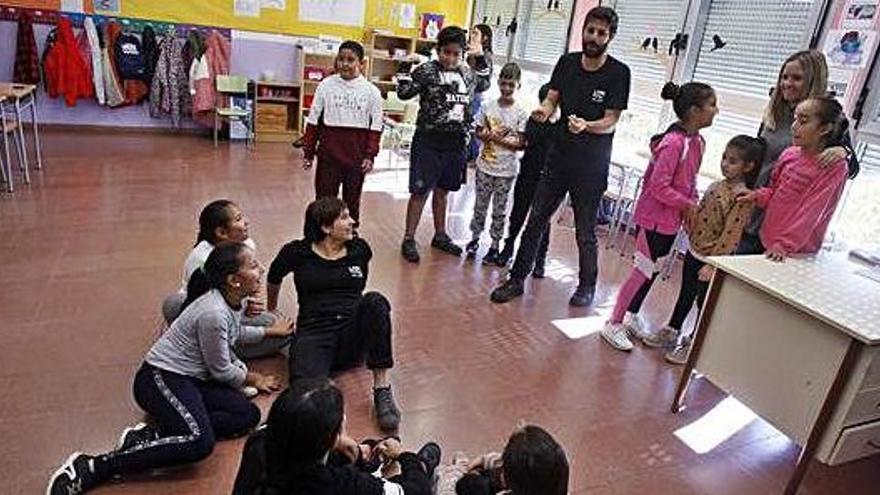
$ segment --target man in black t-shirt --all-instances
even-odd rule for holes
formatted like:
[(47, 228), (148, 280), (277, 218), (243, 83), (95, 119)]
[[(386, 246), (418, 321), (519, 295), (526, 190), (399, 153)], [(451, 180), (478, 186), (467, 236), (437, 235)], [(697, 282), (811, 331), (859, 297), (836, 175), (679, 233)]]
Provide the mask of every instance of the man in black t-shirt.
[(544, 123), (559, 107), (564, 127), (556, 138), (556, 144), (547, 159), (546, 173), (539, 184), (509, 279), (491, 293), (491, 301), (502, 303), (522, 295), (525, 276), (531, 271), (543, 231), (567, 193), (571, 199), (575, 217), (576, 237), (579, 253), (579, 285), (568, 303), (575, 306), (586, 306), (592, 303), (598, 273), (597, 246), (595, 231), (597, 208), (606, 189), (614, 130), (621, 113), (627, 106), (630, 88), (630, 72), (628, 66), (605, 53), (617, 30), (618, 16), (610, 7), (597, 7), (589, 11), (583, 25), (582, 52), (563, 54), (554, 68), (547, 97), (532, 115), (532, 119)]

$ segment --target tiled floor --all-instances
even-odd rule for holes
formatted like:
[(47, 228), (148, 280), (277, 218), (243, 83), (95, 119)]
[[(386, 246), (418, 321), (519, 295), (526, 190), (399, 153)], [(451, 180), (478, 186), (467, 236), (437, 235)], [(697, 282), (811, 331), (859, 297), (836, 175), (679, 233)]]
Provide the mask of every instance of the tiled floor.
[[(160, 300), (179, 285), (182, 262), (194, 240), (196, 215), (203, 204), (216, 197), (231, 197), (246, 210), (261, 258), (268, 262), (282, 243), (300, 233), (304, 206), (312, 196), (311, 176), (294, 165), (295, 152), (285, 145), (262, 145), (252, 154), (240, 146), (212, 148), (209, 141), (198, 137), (50, 132), (45, 135), (45, 172), (35, 174), (35, 185), (0, 197), (0, 316), (0, 459), (0, 494), (40, 493), (49, 473), (74, 448), (96, 453), (113, 445), (120, 430), (140, 417), (129, 391), (132, 375), (157, 332)], [(593, 334), (572, 341), (557, 329), (551, 321), (593, 316), (575, 327), (597, 329), (628, 266), (615, 252), (603, 250), (598, 309), (573, 309), (566, 306), (576, 261), (572, 231), (555, 228), (547, 280), (530, 282), (527, 296), (508, 305), (490, 305), (487, 294), (503, 275), (500, 271), (425, 250), (420, 266), (407, 265), (398, 254), (404, 206), (406, 171), (387, 169), (370, 176), (364, 201), (362, 234), (375, 249), (370, 286), (387, 294), (394, 307), (397, 393), (404, 412), (402, 435), (406, 445), (414, 446), (433, 438), (450, 453), (460, 450), (473, 454), (502, 447), (509, 432), (522, 420), (543, 424), (565, 445), (572, 463), (573, 494), (780, 494), (799, 449), (765, 423), (755, 420), (707, 453), (697, 454), (673, 433), (700, 418), (725, 399), (717, 389), (703, 381), (695, 382), (687, 411), (673, 416), (668, 407), (679, 372), (642, 347), (628, 356), (611, 350)], [(95, 493), (228, 493), (238, 463), (241, 441), (222, 443), (211, 458), (199, 465), (109, 485)], [(801, 492), (807, 494), (870, 494), (880, 492), (880, 457), (832, 469), (814, 463)], [(375, 434), (370, 412), (369, 373), (361, 371), (338, 378), (346, 395), (349, 432), (357, 437)], [(675, 280), (659, 285), (646, 304), (647, 317), (658, 324), (668, 313), (675, 290)], [(472, 196), (468, 190), (453, 197), (452, 234), (466, 239)], [(281, 358), (255, 363), (258, 368), (284, 372)], [(292, 312), (296, 305), (289, 285), (284, 287), (284, 307)], [(418, 238), (424, 246), (430, 235), (426, 221)], [(257, 400), (266, 411), (272, 398)]]

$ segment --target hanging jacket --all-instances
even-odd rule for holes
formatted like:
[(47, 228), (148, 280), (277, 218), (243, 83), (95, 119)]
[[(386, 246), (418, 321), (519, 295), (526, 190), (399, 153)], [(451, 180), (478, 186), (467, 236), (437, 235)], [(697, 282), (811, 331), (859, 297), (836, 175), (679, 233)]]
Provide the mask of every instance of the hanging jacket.
[(32, 20), (29, 13), (25, 12), (20, 16), (18, 24), (16, 50), (14, 66), (13, 81), (17, 83), (32, 84), (38, 84), (40, 81), (40, 60), (34, 35)]
[(145, 71), (145, 62), (141, 47), (141, 42), (136, 36), (126, 33), (121, 33), (114, 43), (114, 54), (119, 75), (122, 80), (143, 80)]
[(189, 90), (193, 100), (193, 105), (194, 109), (199, 109), (208, 106), (213, 110), (213, 102), (199, 100), (208, 97), (208, 93), (211, 92), (212, 80), (207, 56), (204, 55), (193, 60), (192, 64), (189, 71)]
[(99, 36), (92, 17), (84, 17), (83, 29), (88, 39), (90, 54), (92, 78), (93, 87), (96, 99), (100, 105), (105, 105), (105, 95), (103, 79), (103, 63)]
[[(88, 74), (90, 85), (93, 77), (92, 71), (91, 50), (87, 34), (85, 30), (81, 30), (79, 34), (76, 37), (76, 43), (77, 49), (85, 64), (85, 67)], [(93, 92), (94, 94), (94, 88), (92, 88)]]
[(215, 87), (216, 75), (229, 75), (230, 65), (231, 47), (230, 42), (214, 29), (205, 40), (205, 52), (203, 57), (207, 59), (207, 63), (209, 70), (209, 76), (208, 83), (199, 85), (196, 89), (196, 94), (193, 99), (193, 113), (214, 111), (213, 110), (218, 103)]
[(94, 92), (92, 86), (90, 71), (78, 50), (70, 20), (64, 17), (60, 17), (57, 24), (57, 39), (46, 54), (44, 66), (47, 82), (47, 91), (50, 97), (63, 96), (68, 106), (75, 106), (77, 99), (93, 96)]
[(159, 55), (150, 93), (150, 113), (155, 119), (165, 115), (170, 115), (173, 125), (179, 127), (188, 91), (188, 78), (183, 69), (183, 49), (185, 41), (177, 38), (172, 35), (168, 35), (161, 38), (159, 42)]
[(141, 47), (144, 60), (144, 81), (148, 87), (151, 85), (159, 55), (159, 48), (155, 32), (151, 26), (148, 25), (143, 28), (141, 35)]
[(117, 107), (125, 104), (125, 99), (122, 90), (122, 85), (116, 71), (114, 59), (111, 55), (110, 48), (113, 34), (118, 32), (121, 28), (119, 25), (113, 22), (109, 22), (104, 25), (103, 31), (102, 64), (103, 81), (105, 92), (106, 104), (111, 107)]

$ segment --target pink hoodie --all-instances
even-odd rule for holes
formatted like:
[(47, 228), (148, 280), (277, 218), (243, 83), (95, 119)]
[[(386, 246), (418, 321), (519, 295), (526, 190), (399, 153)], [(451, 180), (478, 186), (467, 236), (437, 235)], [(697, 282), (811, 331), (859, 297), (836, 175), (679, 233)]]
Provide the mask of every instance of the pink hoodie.
[(645, 173), (642, 191), (638, 200), (634, 215), (635, 223), (643, 228), (667, 235), (676, 235), (682, 223), (682, 213), (686, 208), (697, 204), (696, 178), (700, 167), (705, 146), (703, 138), (698, 134), (688, 135), (680, 129), (669, 131), (658, 143), (652, 145), (652, 158)]
[(816, 159), (803, 153), (800, 147), (792, 146), (783, 151), (774, 167), (768, 186), (757, 190), (757, 205), (766, 210), (759, 237), (766, 249), (780, 249), (787, 253), (814, 253), (820, 250), (827, 229), (843, 190), (847, 176), (847, 162), (842, 159), (827, 168), (820, 168)]

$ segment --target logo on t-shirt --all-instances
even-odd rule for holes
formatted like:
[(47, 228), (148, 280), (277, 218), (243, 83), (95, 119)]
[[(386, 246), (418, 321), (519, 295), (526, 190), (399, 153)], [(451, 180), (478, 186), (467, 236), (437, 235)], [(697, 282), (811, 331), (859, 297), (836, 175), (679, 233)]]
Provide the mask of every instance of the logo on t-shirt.
[(352, 278), (364, 278), (364, 276), (362, 270), (360, 266), (349, 266), (348, 269), (349, 273)]
[(606, 95), (606, 91), (601, 89), (595, 89), (592, 94), (591, 99), (592, 103), (604, 103)]

